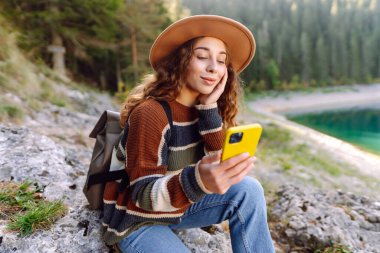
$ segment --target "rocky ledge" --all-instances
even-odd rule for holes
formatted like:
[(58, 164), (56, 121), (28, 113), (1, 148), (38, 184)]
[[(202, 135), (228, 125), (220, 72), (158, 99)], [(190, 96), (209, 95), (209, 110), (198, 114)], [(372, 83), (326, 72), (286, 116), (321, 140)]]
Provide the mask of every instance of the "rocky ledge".
[[(42, 111), (36, 113), (26, 120), (23, 127), (10, 124), (0, 126), (0, 181), (13, 180), (19, 182), (29, 179), (45, 186), (44, 196), (49, 200), (63, 199), (68, 208), (67, 214), (56, 222), (50, 230), (41, 230), (28, 237), (20, 237), (16, 234), (5, 229), (5, 221), (0, 215), (0, 252), (65, 252), (108, 252), (100, 237), (99, 230), (101, 222), (99, 212), (89, 210), (82, 189), (84, 184), (92, 149), (94, 143), (87, 136), (96, 122), (97, 116), (104, 108), (111, 108), (110, 104), (106, 103), (93, 112), (80, 113), (51, 105), (46, 106)], [(364, 197), (339, 191), (331, 191), (286, 185), (281, 185), (277, 190), (274, 200), (269, 203), (269, 213), (271, 232), (278, 252), (313, 252), (318, 249), (337, 244), (348, 246), (352, 252), (380, 252), (380, 202)], [(228, 233), (219, 226), (210, 233), (200, 229), (175, 231), (192, 252), (232, 252)], [(91, 100), (85, 108), (101, 104), (101, 102)], [(82, 102), (90, 99), (81, 99)]]
[[(89, 210), (86, 200), (82, 192), (88, 166), (83, 158), (87, 156), (87, 161), (91, 156), (91, 149), (83, 145), (76, 145), (70, 140), (61, 145), (52, 139), (62, 140), (62, 136), (57, 136), (57, 132), (50, 137), (44, 136), (28, 128), (0, 125), (0, 181), (13, 180), (19, 182), (28, 179), (45, 186), (44, 195), (49, 200), (63, 199), (68, 209), (67, 214), (56, 222), (50, 230), (40, 230), (28, 237), (20, 237), (15, 233), (6, 230), (6, 222), (0, 214), (0, 252), (5, 253), (12, 252), (19, 252), (38, 253), (47, 252), (51, 253), (108, 252), (108, 248), (102, 242), (99, 231), (101, 223), (100, 212)], [(219, 225), (210, 233), (200, 229), (193, 229), (175, 232), (193, 252), (205, 253), (210, 252), (231, 252), (229, 235)], [(38, 130), (49, 132), (48, 128)], [(86, 122), (84, 117), (81, 122)], [(59, 117), (65, 114), (61, 113)], [(76, 114), (75, 117), (81, 114)]]
[(286, 252), (298, 252), (297, 249), (311, 250), (310, 252), (333, 244), (346, 246), (353, 252), (369, 253), (370, 252), (376, 253), (380, 252), (380, 203), (365, 197), (339, 191), (325, 191), (314, 189), (300, 188), (293, 185), (282, 185), (277, 192), (277, 198), (274, 202), (271, 212), (272, 236), (279, 244), (283, 244)]

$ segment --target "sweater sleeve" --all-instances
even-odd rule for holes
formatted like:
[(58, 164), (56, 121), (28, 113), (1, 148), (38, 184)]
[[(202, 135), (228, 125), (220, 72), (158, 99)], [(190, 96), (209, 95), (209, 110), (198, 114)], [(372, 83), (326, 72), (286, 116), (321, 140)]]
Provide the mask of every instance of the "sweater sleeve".
[(168, 164), (168, 142), (170, 138), (170, 128), (168, 120), (162, 107), (155, 101), (147, 101), (133, 110), (129, 119), (129, 129), (128, 138), (126, 146), (127, 156), (127, 171), (130, 178), (131, 188), (132, 200), (137, 207), (150, 211), (171, 212), (187, 206), (203, 197), (206, 193), (203, 189), (202, 184), (197, 176), (197, 166), (187, 166), (178, 174), (170, 174), (166, 175)]
[(222, 127), (222, 119), (218, 112), (217, 102), (209, 105), (197, 105), (195, 106), (199, 113), (199, 130), (202, 137), (205, 143), (205, 152), (207, 153), (220, 150), (222, 149), (225, 135), (225, 132)]

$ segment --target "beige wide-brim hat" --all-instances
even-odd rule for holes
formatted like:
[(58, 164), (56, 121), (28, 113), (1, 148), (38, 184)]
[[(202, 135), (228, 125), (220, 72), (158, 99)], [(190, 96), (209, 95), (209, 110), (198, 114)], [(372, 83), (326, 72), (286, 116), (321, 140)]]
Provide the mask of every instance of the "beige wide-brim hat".
[(158, 63), (178, 48), (182, 44), (194, 38), (201, 37), (214, 37), (223, 41), (229, 50), (230, 60), (235, 71), (239, 73), (245, 69), (252, 59), (255, 53), (256, 45), (255, 40), (250, 30), (242, 24), (232, 19), (220, 16), (212, 15), (197, 15), (185, 18), (175, 22), (165, 29), (156, 39), (152, 46), (150, 53), (150, 62), (153, 68), (157, 70)]

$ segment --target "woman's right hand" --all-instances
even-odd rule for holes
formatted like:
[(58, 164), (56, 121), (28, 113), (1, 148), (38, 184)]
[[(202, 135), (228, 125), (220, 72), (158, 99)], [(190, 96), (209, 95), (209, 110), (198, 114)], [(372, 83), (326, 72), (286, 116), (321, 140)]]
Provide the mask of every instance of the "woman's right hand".
[(203, 184), (208, 191), (219, 194), (224, 194), (231, 186), (240, 182), (249, 172), (253, 168), (256, 157), (250, 157), (248, 153), (244, 153), (237, 155), (222, 162), (220, 162), (221, 156), (221, 152), (217, 152), (217, 153), (203, 157), (198, 166), (199, 173)]
[(216, 103), (224, 91), (225, 89), (226, 84), (228, 77), (228, 73), (226, 68), (225, 73), (220, 81), (215, 87), (213, 91), (209, 94), (202, 94), (198, 96), (199, 103), (204, 105)]

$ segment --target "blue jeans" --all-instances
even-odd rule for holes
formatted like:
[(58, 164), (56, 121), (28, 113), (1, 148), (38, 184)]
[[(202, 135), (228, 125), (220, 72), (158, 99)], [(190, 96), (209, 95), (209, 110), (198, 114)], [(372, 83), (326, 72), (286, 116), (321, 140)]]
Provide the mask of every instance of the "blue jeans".
[(191, 252), (173, 232), (172, 229), (182, 229), (202, 227), (220, 223), (225, 220), (229, 220), (229, 226), (233, 252), (243, 252), (270, 253), (274, 252), (273, 244), (271, 238), (268, 227), (267, 220), (266, 204), (262, 187), (258, 181), (249, 177), (247, 177), (239, 183), (233, 186), (224, 195), (215, 194), (207, 195), (200, 201), (190, 206), (184, 214), (180, 223), (168, 226), (158, 225), (142, 227), (125, 238), (117, 244), (122, 252), (134, 253), (149, 253), (153, 252), (158, 253), (174, 253)]

